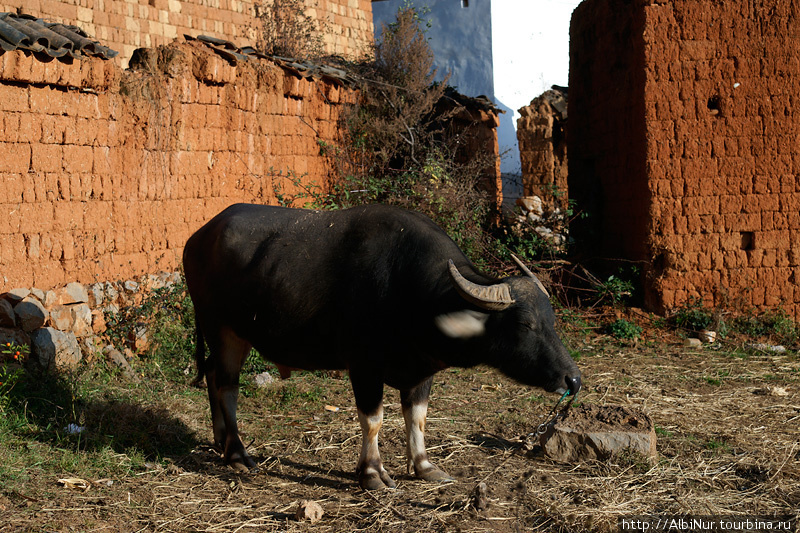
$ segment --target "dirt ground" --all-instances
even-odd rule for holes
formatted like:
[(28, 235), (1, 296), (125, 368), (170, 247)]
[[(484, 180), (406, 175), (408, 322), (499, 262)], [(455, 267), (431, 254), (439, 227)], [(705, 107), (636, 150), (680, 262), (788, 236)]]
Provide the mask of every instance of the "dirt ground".
[[(673, 333), (658, 330), (633, 344), (591, 333), (571, 332), (568, 345), (579, 353), (585, 386), (578, 400), (585, 405), (620, 405), (644, 410), (656, 424), (658, 459), (652, 462), (628, 452), (601, 462), (559, 464), (543, 456), (540, 446), (523, 447), (521, 439), (545, 419), (558, 397), (524, 387), (490, 369), (448, 370), (436, 376), (428, 419), (427, 444), (432, 460), (458, 479), (444, 485), (419, 482), (405, 474), (403, 421), (397, 392), (387, 390), (385, 422), (380, 441), (385, 466), (398, 483), (398, 489), (368, 493), (359, 489), (353, 472), (360, 448), (359, 428), (347, 378), (301, 373), (266, 390), (257, 388), (246, 375), (239, 410), (243, 439), (262, 470), (256, 474), (241, 475), (229, 470), (209, 447), (210, 423), (204, 391), (190, 391), (188, 382), (166, 381), (163, 398), (141, 407), (144, 417), (158, 416), (165, 432), (176, 426), (195, 443), (189, 453), (163, 457), (124, 477), (109, 480), (87, 479), (88, 487), (59, 484), (52, 473), (30, 468), (24, 486), (0, 489), (2, 531), (197, 531), (220, 532), (259, 531), (454, 531), (465, 532), (570, 531), (618, 531), (620, 519), (644, 515), (730, 515), (791, 516), (796, 523), (800, 501), (800, 359), (795, 351), (782, 354), (740, 351), (732, 342), (690, 349)], [(325, 514), (319, 522), (296, 521), (294, 514), (300, 500), (314, 500)], [(476, 509), (475, 488), (482, 481), (486, 486), (486, 509)], [(83, 471), (65, 469), (62, 477), (84, 479)]]

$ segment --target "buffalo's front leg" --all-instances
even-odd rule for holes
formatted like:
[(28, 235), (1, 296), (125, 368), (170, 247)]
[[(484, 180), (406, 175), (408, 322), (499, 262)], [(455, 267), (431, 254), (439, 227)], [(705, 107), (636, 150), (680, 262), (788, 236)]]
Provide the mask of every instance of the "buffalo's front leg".
[(350, 376), (358, 412), (358, 417), (362, 431), (362, 447), (356, 471), (360, 486), (366, 490), (374, 490), (386, 488), (394, 488), (396, 485), (383, 467), (378, 446), (378, 436), (383, 420), (383, 408), (382, 404), (383, 388), (383, 383), (375, 378), (378, 373), (360, 371), (351, 369)]
[(453, 481), (452, 477), (429, 461), (425, 447), (424, 435), (429, 395), (433, 378), (429, 378), (415, 388), (400, 391), (402, 409), (406, 427), (407, 447), (407, 466), (409, 474), (413, 473), (417, 477), (426, 481)]
[(211, 412), (215, 446), (223, 453), (224, 461), (237, 471), (247, 471), (256, 467), (255, 462), (249, 457), (239, 436), (236, 413), (239, 389), (239, 375), (242, 366), (251, 348), (250, 344), (240, 338), (228, 329), (224, 328), (218, 334), (209, 338), (210, 357), (207, 366), (206, 378)]

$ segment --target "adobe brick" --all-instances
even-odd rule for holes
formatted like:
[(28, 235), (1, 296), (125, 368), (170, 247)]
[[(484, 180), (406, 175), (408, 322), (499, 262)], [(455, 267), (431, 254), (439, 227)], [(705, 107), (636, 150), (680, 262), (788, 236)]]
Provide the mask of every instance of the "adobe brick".
[(89, 173), (74, 173), (70, 175), (70, 190), (72, 195), (71, 200), (84, 200), (88, 198), (89, 192), (87, 192), (87, 186), (90, 190), (89, 180), (85, 177), (89, 175)]
[[(0, 126), (2, 126), (2, 131), (0, 131), (0, 142), (15, 143), (19, 141), (19, 135), (20, 113), (4, 113), (0, 115)], [(24, 142), (29, 142), (26, 139)]]
[(15, 51), (7, 52), (1, 55), (0, 56), (0, 79), (7, 80), (17, 80), (17, 65), (19, 61), (19, 57), (23, 55), (23, 51)]
[(22, 233), (34, 233), (50, 231), (53, 225), (53, 204), (50, 202), (40, 202), (36, 203), (24, 203), (19, 205), (20, 219), (20, 227), (19, 231)]
[(41, 138), (41, 142), (47, 144), (62, 144), (64, 141), (64, 135), (63, 131), (59, 131), (57, 123), (57, 118), (64, 118), (51, 115), (41, 115), (41, 129), (42, 133)]
[(93, 150), (91, 146), (66, 145), (62, 147), (63, 153), (63, 170), (69, 173), (88, 173), (92, 172), (93, 164)]
[(29, 92), (27, 87), (21, 87), (17, 85), (10, 85), (4, 82), (0, 82), (0, 111), (11, 112), (25, 112), (29, 110)]
[(15, 143), (0, 143), (0, 151), (3, 155), (0, 159), (0, 172), (18, 174), (27, 172), (30, 166), (31, 156), (31, 146), (27, 144)]
[(776, 265), (782, 268), (786, 268), (790, 266), (789, 256), (789, 252), (787, 248), (785, 248), (776, 250)]
[(40, 288), (44, 290), (48, 289), (52, 289), (65, 284), (65, 274), (60, 261), (44, 260), (39, 259), (36, 265), (36, 269), (33, 269), (31, 273), (32, 274), (31, 285)]
[(31, 153), (30, 164), (30, 168), (35, 172), (57, 172), (63, 170), (63, 146), (52, 144), (35, 144), (30, 146)]
[(80, 204), (76, 202), (64, 201), (59, 201), (53, 203), (53, 230), (59, 232), (65, 232), (80, 229), (83, 225), (83, 211)]
[(29, 111), (40, 114), (61, 114), (70, 108), (64, 104), (64, 96), (65, 92), (48, 86), (31, 87), (29, 100), (30, 104)]
[(765, 290), (764, 305), (768, 307), (774, 308), (778, 306), (782, 303), (781, 292), (779, 287), (772, 286), (768, 286)]

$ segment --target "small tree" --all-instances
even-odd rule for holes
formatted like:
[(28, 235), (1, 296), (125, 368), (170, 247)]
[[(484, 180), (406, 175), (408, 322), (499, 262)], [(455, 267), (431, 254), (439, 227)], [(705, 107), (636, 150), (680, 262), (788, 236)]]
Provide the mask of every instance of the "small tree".
[(255, 7), (255, 14), (260, 25), (258, 29), (257, 44), (258, 48), (268, 54), (302, 59), (322, 57), (324, 50), (324, 45), (320, 30), (314, 20), (305, 13), (306, 6), (303, 0), (256, 0)]
[(455, 114), (461, 107), (454, 101), (441, 105), (446, 99), (446, 81), (435, 82), (434, 56), (428, 44), (421, 18), (412, 7), (398, 9), (396, 22), (382, 26), (380, 41), (375, 46), (372, 60), (349, 66), (361, 80), (359, 102), (342, 115), (344, 138), (338, 146), (324, 146), (337, 164), (340, 175), (326, 201), (333, 208), (376, 202), (397, 205), (425, 213), (446, 230), (464, 250), (475, 258), (481, 256), (487, 240), (484, 228), (488, 225), (491, 202), (477, 187), (492, 155), (472, 153), (468, 162), (456, 156), (470, 134), (470, 128), (447, 128), (449, 113)]

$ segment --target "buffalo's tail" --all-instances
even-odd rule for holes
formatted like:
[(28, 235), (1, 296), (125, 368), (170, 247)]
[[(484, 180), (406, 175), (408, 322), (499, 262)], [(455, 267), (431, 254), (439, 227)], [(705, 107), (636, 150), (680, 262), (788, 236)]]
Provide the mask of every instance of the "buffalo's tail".
[(197, 371), (197, 375), (191, 384), (196, 387), (202, 387), (205, 374), (205, 364), (206, 360), (205, 355), (205, 344), (203, 335), (197, 320), (195, 320), (195, 340), (196, 344), (195, 351), (195, 359)]

